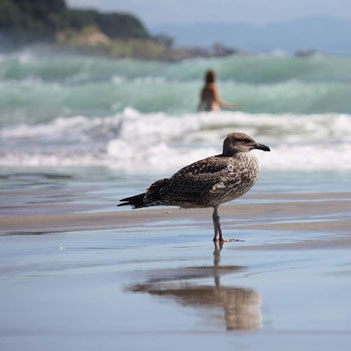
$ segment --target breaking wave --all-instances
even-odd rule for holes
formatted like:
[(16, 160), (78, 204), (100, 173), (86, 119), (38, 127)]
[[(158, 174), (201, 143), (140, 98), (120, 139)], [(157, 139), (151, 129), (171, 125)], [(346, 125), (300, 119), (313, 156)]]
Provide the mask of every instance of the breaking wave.
[(0, 164), (4, 166), (107, 166), (129, 172), (154, 172), (171, 171), (196, 160), (221, 152), (222, 139), (230, 132), (241, 131), (250, 134), (257, 140), (271, 147), (272, 153), (255, 152), (261, 161), (263, 168), (270, 169), (351, 169), (351, 116), (346, 114), (311, 114), (307, 115), (285, 114), (253, 114), (241, 112), (195, 113), (174, 114), (162, 113), (143, 113), (131, 108), (127, 108), (123, 111), (107, 117), (89, 117), (83, 116), (61, 117), (47, 123), (32, 125), (26, 123), (5, 127), (0, 130)]

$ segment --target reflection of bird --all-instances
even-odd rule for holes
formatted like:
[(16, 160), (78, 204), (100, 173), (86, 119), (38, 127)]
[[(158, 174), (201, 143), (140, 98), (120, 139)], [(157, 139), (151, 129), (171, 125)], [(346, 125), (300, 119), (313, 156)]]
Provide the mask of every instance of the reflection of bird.
[(223, 246), (224, 245), (220, 242), (219, 247), (215, 242), (214, 259), (215, 278), (216, 294), (218, 299), (223, 306), (224, 310), (226, 326), (228, 330), (241, 330), (256, 329), (260, 326), (261, 318), (261, 313), (260, 309), (261, 301), (260, 296), (256, 291), (249, 289), (230, 287), (221, 287), (218, 271), (220, 258), (220, 252)]
[[(224, 318), (227, 330), (245, 330), (256, 329), (260, 327), (261, 319), (261, 301), (259, 293), (251, 289), (235, 287), (223, 287), (220, 283), (220, 275), (241, 271), (243, 267), (235, 266), (219, 266), (221, 246), (216, 245), (214, 252), (214, 267), (199, 267), (177, 268), (174, 272), (167, 270), (165, 275), (157, 274), (158, 278), (149, 280), (146, 284), (138, 284), (131, 287), (131, 290), (135, 292), (145, 292), (151, 295), (175, 298), (176, 302), (184, 306), (200, 307), (209, 309), (219, 307), (223, 308), (224, 312)], [(187, 280), (200, 279), (214, 276), (215, 285), (194, 285), (185, 283)], [(179, 284), (170, 283), (173, 280), (179, 281)]]
[(216, 240), (219, 233), (219, 241), (224, 241), (220, 225), (220, 218), (218, 214), (218, 207), (222, 204), (237, 198), (241, 196), (249, 190), (255, 183), (258, 177), (259, 171), (258, 163), (256, 157), (252, 154), (248, 152), (253, 149), (259, 149), (265, 151), (270, 151), (269, 147), (258, 143), (254, 139), (243, 133), (233, 133), (228, 135), (223, 144), (223, 153), (198, 161), (183, 168), (177, 172), (172, 177), (162, 179), (155, 182), (147, 189), (145, 193), (122, 199), (122, 203), (117, 206), (130, 205), (135, 208), (163, 205), (179, 206), (183, 208), (200, 208), (213, 207), (214, 241)]

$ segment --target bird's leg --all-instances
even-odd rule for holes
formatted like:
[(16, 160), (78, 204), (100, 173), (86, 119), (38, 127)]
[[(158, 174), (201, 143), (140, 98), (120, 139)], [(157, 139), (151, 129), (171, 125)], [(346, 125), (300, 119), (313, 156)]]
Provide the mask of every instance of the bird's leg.
[(215, 242), (217, 240), (218, 230), (216, 224), (216, 218), (217, 212), (217, 208), (214, 208), (213, 214), (212, 216), (214, 228), (214, 234), (213, 241)]
[[(223, 237), (221, 228), (220, 223), (220, 217), (218, 214), (218, 208), (216, 207), (214, 207), (213, 215), (212, 215), (214, 227), (214, 236), (213, 241), (215, 242), (218, 240), (220, 243), (229, 242), (237, 242), (242, 241), (244, 240), (236, 239), (224, 239)], [(219, 234), (219, 238), (217, 240), (217, 235)]]
[(219, 241), (222, 242), (224, 241), (220, 224), (220, 217), (217, 213), (217, 221), (219, 236)]
[(219, 233), (219, 241), (222, 242), (224, 241), (222, 234), (221, 228), (220, 225), (220, 217), (218, 214), (218, 208), (216, 207), (214, 207), (213, 215), (212, 215), (214, 227), (214, 236), (213, 241), (215, 241), (217, 240), (217, 236)]

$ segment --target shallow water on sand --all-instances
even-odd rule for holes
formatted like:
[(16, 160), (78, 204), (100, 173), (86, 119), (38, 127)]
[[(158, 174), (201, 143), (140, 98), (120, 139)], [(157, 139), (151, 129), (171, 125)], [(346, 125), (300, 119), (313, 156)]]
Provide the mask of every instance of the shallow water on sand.
[[(105, 168), (97, 168), (90, 167), (81, 169), (63, 168), (58, 169), (52, 168), (11, 168), (3, 169), (0, 175), (0, 216), (71, 213), (78, 212), (120, 211), (127, 210), (123, 207), (116, 208), (116, 205), (121, 198), (143, 192), (155, 180), (170, 176), (172, 172), (161, 174), (127, 174)], [(288, 171), (262, 171), (259, 180), (246, 196), (237, 201), (241, 203), (269, 201), (260, 199), (261, 194), (281, 194), (331, 192), (343, 192), (351, 186), (349, 172), (345, 171), (332, 172), (328, 171), (312, 172)]]
[(2, 297), (0, 301), (0, 345), (3, 350), (58, 350), (66, 349), (103, 350), (165, 350), (194, 349), (211, 350), (216, 347), (226, 350), (241, 348), (249, 350), (295, 349), (328, 350), (332, 347), (338, 350), (348, 350), (351, 340), (349, 291), (351, 287), (351, 265), (348, 250), (314, 248), (299, 250), (293, 246), (289, 249), (264, 248), (267, 243), (290, 243), (313, 239), (326, 240), (336, 237), (334, 232), (300, 232), (244, 230), (237, 233), (244, 242), (226, 243), (223, 248), (210, 242), (210, 228), (204, 229), (202, 221), (189, 226), (185, 221), (174, 227), (166, 222), (109, 230), (57, 233), (43, 233), (39, 235), (12, 235), (0, 237), (0, 289)]

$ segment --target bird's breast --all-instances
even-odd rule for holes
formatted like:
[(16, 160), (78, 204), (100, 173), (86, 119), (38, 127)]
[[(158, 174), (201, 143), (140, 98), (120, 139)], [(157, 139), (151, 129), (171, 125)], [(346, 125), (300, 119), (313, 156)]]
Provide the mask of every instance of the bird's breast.
[(227, 170), (226, 175), (217, 185), (216, 190), (219, 192), (225, 192), (225, 194), (222, 194), (222, 198), (223, 202), (230, 201), (239, 197), (246, 193), (254, 185), (257, 180), (259, 173), (259, 167), (258, 162), (254, 154), (247, 153), (243, 153), (238, 155), (229, 162), (227, 166)]

